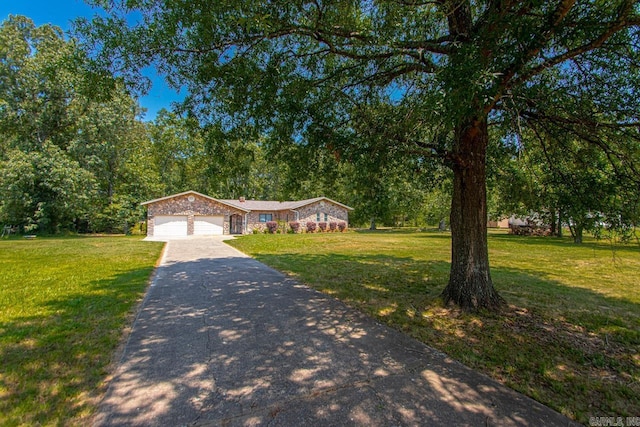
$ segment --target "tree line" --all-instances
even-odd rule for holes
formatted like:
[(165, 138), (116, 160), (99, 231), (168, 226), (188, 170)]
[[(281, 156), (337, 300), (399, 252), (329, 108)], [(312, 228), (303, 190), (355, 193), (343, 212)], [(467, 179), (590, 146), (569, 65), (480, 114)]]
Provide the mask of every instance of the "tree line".
[[(395, 155), (376, 146), (385, 133), (368, 126), (360, 131), (361, 147), (350, 152), (309, 142), (288, 147), (271, 143), (249, 126), (226, 130), (220, 125), (203, 125), (194, 117), (179, 111), (161, 110), (152, 122), (141, 121), (142, 109), (116, 76), (95, 73), (76, 40), (65, 36), (60, 29), (49, 25), (37, 27), (27, 17), (8, 17), (0, 31), (2, 78), (0, 198), (0, 222), (20, 226), (26, 232), (120, 232), (139, 223), (144, 216), (140, 201), (191, 189), (220, 198), (241, 197), (281, 200), (327, 195), (357, 208), (352, 221), (361, 226), (392, 225), (431, 226), (450, 216), (451, 172), (434, 162), (416, 161)], [(584, 230), (598, 233), (604, 226), (630, 232), (638, 222), (638, 199), (637, 176), (620, 177), (607, 160), (607, 153), (580, 144), (577, 139), (562, 133), (562, 126), (545, 130), (544, 137), (533, 128), (518, 134), (495, 125), (489, 176), (488, 216), (498, 219), (515, 214), (524, 217), (535, 212), (558, 233), (568, 225), (578, 242)], [(383, 110), (369, 113), (378, 124), (387, 120)], [(564, 140), (561, 149), (548, 142)], [(573, 157), (562, 151), (570, 145)]]
[[(151, 123), (142, 121), (143, 111), (118, 78), (108, 73), (99, 74), (90, 69), (90, 62), (75, 39), (64, 35), (60, 29), (50, 25), (37, 26), (27, 17), (13, 16), (4, 21), (0, 30), (0, 137), (0, 223), (17, 226), (26, 233), (91, 232), (123, 232), (144, 220), (144, 211), (138, 203), (149, 199), (192, 189), (215, 197), (287, 200), (324, 195), (357, 207), (354, 223), (392, 225), (401, 221), (416, 225), (432, 224), (446, 215), (446, 203), (430, 208), (426, 201), (435, 199), (428, 191), (435, 188), (414, 180), (413, 171), (398, 162), (393, 163), (364, 154), (347, 162), (336, 157), (335, 153), (310, 145), (270, 148), (265, 138), (248, 127), (228, 132), (219, 126), (202, 124), (191, 115), (162, 109)], [(367, 176), (362, 176), (356, 171), (367, 169)]]

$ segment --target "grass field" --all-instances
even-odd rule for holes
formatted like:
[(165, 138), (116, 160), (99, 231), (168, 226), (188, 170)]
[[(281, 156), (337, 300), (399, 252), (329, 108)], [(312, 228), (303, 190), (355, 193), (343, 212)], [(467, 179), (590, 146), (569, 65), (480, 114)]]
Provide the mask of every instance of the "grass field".
[(162, 247), (160, 243), (142, 242), (140, 238), (114, 237), (89, 238), (85, 237), (39, 238), (32, 240), (18, 239), (0, 240), (0, 425), (86, 425), (95, 405), (95, 399), (102, 391), (107, 370), (118, 344), (129, 313), (141, 297)]
[(394, 232), (385, 231), (290, 235), (247, 235), (230, 242), (233, 246), (321, 291), (334, 296), (387, 324), (401, 330), (463, 362), (581, 422), (587, 424), (590, 416), (640, 416), (640, 249), (639, 245), (613, 246), (605, 242), (588, 241), (581, 245), (574, 245), (570, 239), (513, 236), (505, 233), (491, 233), (489, 239), (493, 283), (509, 304), (501, 313), (468, 314), (442, 304), (439, 295), (447, 282), (450, 258), (450, 237), (447, 233), (429, 232)]

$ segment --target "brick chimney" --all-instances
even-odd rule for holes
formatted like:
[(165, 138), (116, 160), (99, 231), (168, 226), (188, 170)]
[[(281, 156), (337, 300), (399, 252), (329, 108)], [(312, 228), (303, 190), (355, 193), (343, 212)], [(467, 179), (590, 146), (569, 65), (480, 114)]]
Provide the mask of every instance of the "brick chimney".
[(240, 198), (239, 196), (239, 201), (240, 203), (244, 203), (245, 201), (245, 197), (241, 196)]

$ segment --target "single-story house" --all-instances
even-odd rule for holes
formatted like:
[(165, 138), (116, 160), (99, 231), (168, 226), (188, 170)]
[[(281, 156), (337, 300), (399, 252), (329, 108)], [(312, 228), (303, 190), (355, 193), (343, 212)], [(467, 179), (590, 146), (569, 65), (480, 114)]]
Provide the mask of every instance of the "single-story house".
[(140, 203), (147, 208), (147, 236), (179, 236), (200, 235), (245, 234), (264, 230), (268, 221), (298, 222), (303, 230), (308, 222), (344, 222), (348, 224), (348, 213), (352, 208), (325, 197), (296, 201), (266, 201), (238, 199), (231, 200), (214, 198), (194, 191), (189, 191)]

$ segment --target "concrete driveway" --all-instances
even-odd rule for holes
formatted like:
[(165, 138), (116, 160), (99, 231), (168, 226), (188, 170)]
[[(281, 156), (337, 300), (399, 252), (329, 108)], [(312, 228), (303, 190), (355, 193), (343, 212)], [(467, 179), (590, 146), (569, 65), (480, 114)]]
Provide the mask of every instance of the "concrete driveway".
[(338, 302), (291, 280), (223, 243), (221, 238), (194, 238), (170, 241), (134, 324), (121, 360), (95, 418), (95, 426), (246, 426), (263, 425), (286, 426), (339, 426), (498, 425), (565, 426), (573, 424), (560, 414), (465, 367), (444, 355), (398, 332), (383, 326)]

